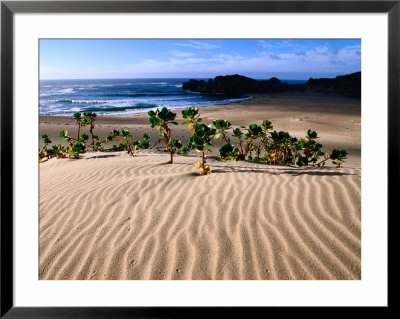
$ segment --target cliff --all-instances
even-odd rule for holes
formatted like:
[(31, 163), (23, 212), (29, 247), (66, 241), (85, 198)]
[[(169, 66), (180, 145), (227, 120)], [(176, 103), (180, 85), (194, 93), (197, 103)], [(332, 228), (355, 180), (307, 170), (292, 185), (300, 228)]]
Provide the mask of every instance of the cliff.
[(218, 76), (213, 79), (208, 79), (207, 81), (190, 79), (188, 82), (184, 82), (182, 86), (183, 90), (188, 90), (196, 92), (209, 94), (220, 93), (230, 96), (239, 96), (245, 93), (267, 93), (291, 91), (297, 91), (301, 92), (310, 91), (326, 94), (336, 94), (351, 97), (361, 97), (361, 72), (357, 72), (351, 74), (340, 76), (333, 78), (323, 78), (315, 79), (311, 78), (304, 84), (291, 85), (281, 82), (278, 78), (274, 77), (267, 80), (257, 80), (237, 74), (233, 75)]
[(334, 78), (323, 78), (315, 79), (311, 78), (302, 86), (305, 88), (313, 91), (317, 91), (325, 94), (334, 93), (350, 97), (361, 97), (361, 72), (356, 72), (348, 75), (338, 76)]
[(186, 90), (203, 93), (222, 93), (226, 95), (240, 95), (244, 93), (269, 92), (278, 92), (288, 90), (288, 83), (282, 83), (279, 79), (275, 78), (260, 81), (247, 77), (235, 74), (236, 75), (218, 76), (207, 81), (201, 80), (194, 80), (192, 79), (187, 82), (184, 82), (182, 88)]

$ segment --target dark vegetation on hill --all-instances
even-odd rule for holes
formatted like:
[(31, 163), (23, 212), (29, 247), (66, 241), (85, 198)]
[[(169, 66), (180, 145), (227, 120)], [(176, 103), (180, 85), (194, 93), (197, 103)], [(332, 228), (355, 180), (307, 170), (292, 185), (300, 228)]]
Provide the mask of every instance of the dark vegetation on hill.
[(239, 96), (245, 93), (267, 93), (293, 91), (304, 92), (308, 91), (317, 92), (325, 94), (333, 94), (351, 97), (361, 97), (361, 72), (357, 72), (351, 74), (339, 76), (332, 78), (323, 78), (315, 79), (311, 78), (304, 84), (288, 84), (280, 81), (278, 78), (274, 77), (267, 80), (257, 80), (236, 74), (234, 75), (218, 76), (213, 79), (208, 79), (207, 81), (190, 79), (188, 82), (184, 82), (182, 88), (185, 90), (209, 94), (220, 93), (230, 96)]

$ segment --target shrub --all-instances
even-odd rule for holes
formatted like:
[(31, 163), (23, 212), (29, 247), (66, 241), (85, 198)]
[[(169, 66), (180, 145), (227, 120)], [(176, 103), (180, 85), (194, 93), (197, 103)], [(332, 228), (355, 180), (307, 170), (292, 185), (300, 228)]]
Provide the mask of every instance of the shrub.
[[(200, 117), (198, 108), (194, 106), (190, 106), (192, 107), (187, 107), (186, 109), (182, 110), (182, 117), (187, 120), (182, 122), (182, 125), (187, 125), (188, 127), (191, 131), (193, 136), (195, 130), (194, 127), (196, 123), (199, 123), (203, 121)], [(182, 146), (178, 151), (179, 154), (188, 154), (191, 149), (191, 145), (189, 141), (186, 145)]]
[(160, 111), (157, 107), (156, 111), (152, 110), (148, 112), (149, 117), (150, 116), (149, 120), (152, 128), (156, 127), (160, 131), (160, 135), (161, 139), (165, 142), (166, 147), (166, 151), (170, 153), (170, 164), (174, 163), (173, 162), (173, 154), (178, 150), (171, 148), (171, 143), (172, 139), (171, 135), (171, 131), (169, 127), (169, 124), (177, 125), (178, 123), (173, 121), (176, 117), (176, 113), (174, 113), (170, 110), (165, 107), (163, 107)]
[(341, 168), (343, 163), (345, 162), (346, 157), (348, 154), (347, 150), (343, 149), (333, 149), (329, 154), (327, 157), (325, 154), (325, 159), (318, 163), (317, 165), (320, 166), (325, 166), (325, 162), (330, 159), (331, 159), (333, 164), (335, 164), (337, 168)]
[(99, 150), (97, 149), (99, 148), (95, 147), (97, 136), (98, 135), (95, 135), (93, 130), (94, 130), (96, 118), (97, 118), (97, 114), (93, 112), (89, 111), (90, 112), (84, 112), (84, 116), (83, 121), (85, 125), (89, 125), (89, 133), (91, 134), (92, 140), (91, 144), (92, 148), (94, 151)]
[(219, 150), (220, 155), (221, 159), (227, 160), (231, 160), (235, 161), (239, 158), (239, 149), (234, 147), (232, 144), (224, 144)]
[(305, 139), (300, 139), (297, 144), (297, 150), (302, 150), (304, 154), (297, 154), (297, 165), (302, 166), (307, 166), (310, 162), (314, 166), (319, 158), (325, 154), (321, 149), (322, 148), (322, 144), (316, 142), (315, 139), (319, 137), (316, 131), (308, 129), (307, 134)]
[(282, 131), (276, 132), (278, 131), (274, 131), (270, 133), (271, 141), (264, 142), (264, 144), (268, 143), (266, 155), (266, 162), (272, 164), (290, 165), (294, 163), (295, 158), (297, 138), (291, 136), (288, 132)]
[(190, 138), (189, 143), (191, 149), (195, 149), (197, 152), (201, 153), (201, 161), (195, 163), (195, 165), (201, 169), (200, 175), (205, 175), (210, 172), (210, 168), (207, 163), (207, 158), (205, 155), (205, 151), (212, 151), (206, 147), (212, 145), (211, 142), (214, 137), (215, 137), (216, 133), (216, 129), (211, 125), (207, 126), (204, 124), (200, 124), (196, 123), (194, 126), (194, 135)]
[(79, 155), (82, 154), (86, 152), (86, 147), (83, 142), (78, 141), (73, 144), (69, 146), (68, 151), (67, 151), (70, 158), (74, 158), (77, 159), (81, 156)]
[(232, 124), (228, 121), (222, 119), (218, 119), (213, 121), (213, 125), (215, 128), (217, 132), (217, 134), (215, 138), (217, 138), (221, 135), (226, 144), (230, 144), (230, 140), (227, 136), (226, 134), (227, 134), (226, 130), (230, 129), (231, 125)]
[(75, 121), (78, 126), (77, 140), (78, 140), (80, 135), (80, 131), (81, 127), (86, 126), (86, 123), (80, 112), (77, 112), (73, 114), (73, 117)]
[(251, 162), (253, 160), (252, 156), (252, 152), (256, 150), (256, 161), (259, 161), (261, 144), (260, 141), (256, 146), (253, 142), (255, 141), (262, 136), (263, 132), (263, 130), (261, 126), (256, 124), (251, 124), (247, 130), (248, 131), (245, 135), (245, 144), (244, 157), (248, 156), (248, 158)]
[(135, 152), (140, 150), (149, 148), (149, 135), (146, 133), (143, 134), (143, 138), (140, 142), (140, 140), (134, 140), (134, 136), (127, 130), (122, 129), (122, 136), (121, 134), (122, 139), (119, 139), (120, 143), (119, 147), (123, 146), (124, 151), (125, 149), (129, 155), (134, 156), (135, 156)]

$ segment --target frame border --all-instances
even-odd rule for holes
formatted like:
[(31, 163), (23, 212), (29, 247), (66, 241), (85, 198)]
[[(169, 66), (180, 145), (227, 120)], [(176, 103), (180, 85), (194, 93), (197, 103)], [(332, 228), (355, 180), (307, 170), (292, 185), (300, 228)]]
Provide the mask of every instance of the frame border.
[[(400, 185), (399, 179), (400, 147), (400, 127), (398, 123), (400, 114), (400, 0), (392, 1), (361, 0), (355, 1), (318, 1), (312, 0), (304, 1), (266, 0), (254, 1), (201, 1), (197, 0), (187, 1), (170, 1), (1, 1), (1, 77), (0, 144), (1, 189), (0, 206), (1, 211), (0, 222), (0, 236), (0, 317), (13, 318), (111, 318), (184, 318), (211, 315), (223, 316), (230, 313), (246, 317), (259, 311), (276, 311), (282, 313), (279, 307), (218, 307), (14, 307), (13, 302), (13, 175), (13, 91), (13, 21), (15, 13), (120, 13), (124, 12), (151, 13), (210, 13), (237, 12), (254, 13), (258, 12), (275, 13), (388, 13), (388, 173), (388, 253), (391, 247), (389, 241), (393, 226), (389, 221), (391, 211), (398, 210), (397, 196)], [(289, 307), (284, 310), (286, 314), (305, 314), (310, 312), (310, 307)], [(371, 315), (375, 310), (388, 312), (393, 302), (393, 297), (388, 293), (388, 307), (367, 308)], [(345, 313), (359, 315), (361, 309), (357, 307), (346, 307)], [(339, 312), (341, 307), (328, 307), (332, 314)], [(388, 285), (393, 279), (388, 270)], [(328, 310), (327, 307), (313, 307), (317, 310)], [(392, 260), (388, 254), (388, 266)]]

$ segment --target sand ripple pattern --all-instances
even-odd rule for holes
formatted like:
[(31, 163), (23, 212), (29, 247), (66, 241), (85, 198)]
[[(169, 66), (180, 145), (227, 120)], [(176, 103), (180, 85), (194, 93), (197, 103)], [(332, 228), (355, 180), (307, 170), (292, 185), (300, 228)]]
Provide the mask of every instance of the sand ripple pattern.
[(169, 155), (143, 151), (133, 158), (121, 153), (103, 154), (87, 154), (80, 160), (53, 160), (40, 164), (40, 269), (39, 278), (50, 280), (80, 279), (143, 280), (179, 279), (188, 280), (330, 280), (361, 280), (361, 170), (357, 168), (295, 168), (240, 162), (226, 163), (211, 159), (212, 175), (200, 177), (193, 162), (198, 159), (194, 156), (177, 156), (173, 165), (166, 164)]

